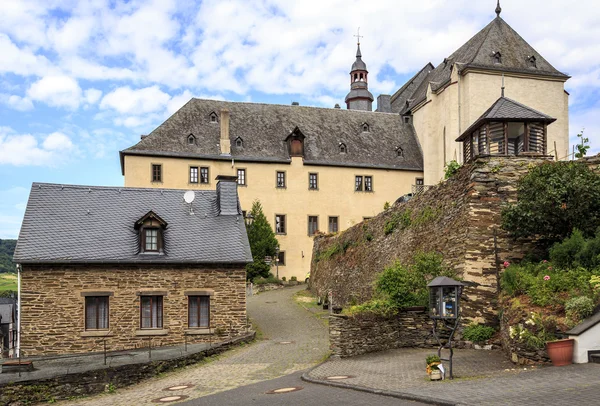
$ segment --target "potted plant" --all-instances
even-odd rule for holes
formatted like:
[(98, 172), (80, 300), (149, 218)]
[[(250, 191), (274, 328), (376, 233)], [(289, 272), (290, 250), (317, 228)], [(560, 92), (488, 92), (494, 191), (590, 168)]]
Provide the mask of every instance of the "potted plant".
[(563, 339), (559, 340), (551, 341), (546, 342), (546, 346), (549, 358), (550, 358), (554, 366), (563, 366), (572, 364), (573, 355), (574, 347), (574, 339)]
[(441, 380), (442, 378), (441, 372), (438, 366), (441, 364), (441, 359), (436, 355), (430, 355), (426, 357), (426, 363), (427, 367), (426, 369), (427, 373), (432, 381)]

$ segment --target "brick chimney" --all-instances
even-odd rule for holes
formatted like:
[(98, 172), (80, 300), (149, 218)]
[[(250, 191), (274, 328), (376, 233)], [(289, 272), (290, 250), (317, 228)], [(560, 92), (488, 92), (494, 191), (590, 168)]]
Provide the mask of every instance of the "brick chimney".
[(238, 200), (237, 183), (237, 176), (220, 175), (216, 177), (217, 182), (216, 189), (218, 210), (220, 215), (237, 215), (241, 214)]
[(221, 155), (231, 155), (231, 144), (229, 132), (230, 111), (225, 108), (220, 111), (220, 149)]

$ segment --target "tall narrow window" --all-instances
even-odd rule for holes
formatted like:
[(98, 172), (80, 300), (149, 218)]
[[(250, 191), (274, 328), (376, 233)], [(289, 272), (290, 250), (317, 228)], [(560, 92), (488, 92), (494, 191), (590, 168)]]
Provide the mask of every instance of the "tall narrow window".
[(364, 190), (367, 192), (372, 192), (373, 190), (373, 181), (372, 176), (365, 176), (364, 179)]
[(277, 171), (276, 174), (276, 187), (279, 188), (284, 188), (286, 187), (286, 183), (285, 172), (281, 171)]
[(162, 182), (162, 165), (158, 164), (152, 164), (152, 182)]
[(237, 172), (237, 176), (238, 176), (237, 180), (237, 184), (240, 185), (246, 185), (246, 170), (244, 169), (238, 169)]
[(192, 183), (198, 183), (198, 167), (190, 167), (190, 177), (189, 182)]
[(140, 313), (140, 325), (142, 329), (150, 329), (155, 328), (159, 329), (163, 327), (163, 296), (141, 296), (140, 299), (141, 304)]
[(311, 236), (315, 234), (318, 230), (318, 216), (308, 216), (308, 235)]
[(362, 191), (363, 189), (363, 177), (361, 176), (355, 176), (355, 191)]
[(188, 296), (188, 326), (191, 328), (210, 328), (210, 296)]
[(286, 234), (286, 217), (285, 215), (277, 214), (275, 217), (275, 230), (276, 234)]
[(87, 296), (85, 299), (85, 330), (94, 330), (109, 329), (109, 296)]
[(278, 265), (281, 266), (285, 266), (286, 264), (285, 255), (285, 251), (279, 251), (278, 256)]
[(337, 233), (339, 229), (338, 224), (338, 217), (330, 216), (329, 219), (328, 224), (329, 222), (329, 232), (332, 233)]
[(207, 167), (201, 167), (200, 170), (200, 183), (207, 184), (209, 183), (209, 168)]
[(313, 190), (317, 190), (318, 188), (318, 174), (316, 173), (309, 173), (309, 189)]
[(155, 228), (145, 228), (144, 231), (145, 242), (144, 240), (145, 251), (155, 252), (159, 250), (159, 230)]

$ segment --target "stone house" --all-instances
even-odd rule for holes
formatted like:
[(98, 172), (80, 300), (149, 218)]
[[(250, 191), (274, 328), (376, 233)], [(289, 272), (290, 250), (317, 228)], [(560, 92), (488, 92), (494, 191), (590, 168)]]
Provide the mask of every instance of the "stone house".
[(15, 298), (5, 297), (0, 297), (0, 358), (12, 357), (14, 354), (16, 343), (16, 332), (17, 310), (17, 301)]
[[(428, 63), (392, 95), (378, 95), (376, 111), (372, 111), (375, 99), (369, 90), (369, 72), (359, 43), (350, 70), (349, 91), (345, 98), (345, 107), (321, 108), (299, 106), (192, 99), (138, 143), (120, 152), (121, 167), (126, 187), (171, 188), (206, 190), (212, 187), (210, 180), (216, 174), (237, 176), (242, 209), (249, 210), (253, 201), (259, 199), (280, 243), (279, 272), (280, 276), (304, 278), (310, 267), (315, 231), (336, 234), (377, 215), (385, 205), (408, 193), (419, 193), (443, 178), (445, 164), (451, 161), (467, 162), (464, 147), (477, 142), (482, 154), (542, 152), (562, 159), (568, 154), (568, 97), (564, 83), (570, 78), (552, 66), (503, 19), (499, 4), (494, 19), (437, 66)], [(523, 120), (518, 114), (487, 117), (485, 112), (494, 111), (500, 101), (506, 107), (510, 104), (537, 116)], [(482, 117), (489, 120), (489, 139), (470, 130)], [(499, 120), (513, 118), (506, 129), (497, 127)], [(536, 142), (545, 131), (543, 145)], [(555, 119), (554, 124), (546, 129), (545, 124)]]
[(219, 177), (215, 190), (196, 192), (192, 200), (180, 190), (65, 185), (33, 183), (14, 257), (19, 269), (21, 287), (20, 356), (78, 353), (101, 351), (105, 344), (108, 351), (218, 340), (218, 336), (236, 336), (246, 330), (245, 266), (252, 258), (238, 199), (235, 177)]

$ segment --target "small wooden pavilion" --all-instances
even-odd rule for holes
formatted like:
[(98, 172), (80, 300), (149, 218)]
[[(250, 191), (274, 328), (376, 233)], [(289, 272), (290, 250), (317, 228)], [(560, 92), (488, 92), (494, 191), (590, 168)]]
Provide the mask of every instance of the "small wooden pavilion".
[(547, 151), (547, 125), (557, 120), (556, 119), (508, 98), (502, 96), (455, 141), (463, 142), (464, 163), (470, 162), (480, 155), (519, 155), (525, 152), (545, 155)]

